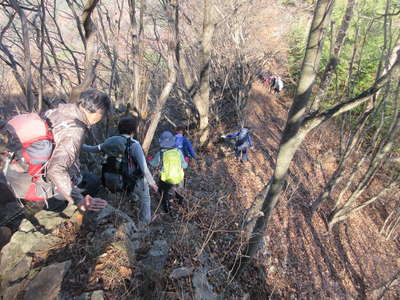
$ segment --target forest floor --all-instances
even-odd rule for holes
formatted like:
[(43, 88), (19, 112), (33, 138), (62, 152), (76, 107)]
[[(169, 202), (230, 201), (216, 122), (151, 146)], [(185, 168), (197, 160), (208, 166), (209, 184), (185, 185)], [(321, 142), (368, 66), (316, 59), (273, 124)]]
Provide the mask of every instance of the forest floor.
[[(253, 84), (246, 112), (246, 125), (251, 126), (254, 145), (250, 152), (250, 162), (240, 163), (235, 159), (231, 145), (219, 142), (219, 135), (239, 129), (231, 118), (221, 123), (212, 131), (211, 142), (207, 150), (199, 154), (199, 159), (193, 161), (186, 173), (186, 185), (185, 196), (188, 202), (185, 208), (175, 205), (171, 216), (157, 212), (149, 233), (142, 239), (140, 250), (146, 252), (155, 239), (167, 240), (169, 246), (167, 263), (164, 272), (156, 277), (157, 284), (151, 288), (190, 296), (172, 299), (192, 299), (193, 293), (190, 277), (174, 281), (165, 276), (177, 267), (190, 266), (199, 269), (206, 259), (209, 265), (207, 276), (216, 293), (224, 293), (223, 299), (245, 299), (243, 294), (247, 292), (251, 299), (336, 299), (359, 298), (377, 299), (384, 295), (385, 299), (398, 299), (400, 295), (399, 283), (388, 285), (400, 272), (400, 239), (386, 240), (379, 232), (389, 211), (382, 200), (359, 212), (344, 222), (337, 225), (331, 232), (327, 231), (326, 219), (334, 203), (324, 203), (314, 215), (310, 214), (309, 205), (314, 201), (337, 166), (339, 140), (337, 126), (334, 122), (327, 123), (311, 133), (295, 156), (291, 166), (288, 181), (276, 207), (264, 238), (264, 246), (250, 265), (236, 280), (232, 280), (230, 270), (239, 257), (241, 246), (241, 232), (244, 213), (272, 176), (280, 139), (292, 98), (293, 85), (288, 72), (289, 31), (296, 23), (305, 28), (310, 16), (308, 8), (268, 5), (254, 16), (252, 42), (255, 50), (274, 54), (263, 68), (281, 76), (287, 86), (280, 95), (271, 94), (259, 81)], [(141, 281), (139, 271), (121, 266), (110, 274), (96, 269), (97, 257), (93, 257), (93, 265), (89, 267), (82, 262), (91, 251), (89, 234), (85, 231), (77, 237), (73, 231), (65, 249), (58, 253), (63, 258), (71, 256), (76, 270), (65, 280), (73, 295), (96, 289), (104, 290), (107, 299), (126, 299), (118, 296), (118, 288), (122, 293), (127, 290), (125, 278), (131, 278), (130, 284), (136, 284)], [(98, 258), (110, 264), (117, 260), (121, 253), (111, 246), (106, 255)], [(131, 203), (123, 203), (119, 206), (112, 204), (135, 218)], [(377, 188), (383, 183), (377, 179), (370, 189)]]
[[(360, 211), (344, 222), (335, 226), (331, 232), (327, 231), (326, 219), (334, 203), (324, 203), (314, 215), (310, 214), (309, 205), (314, 201), (337, 166), (339, 137), (336, 123), (330, 122), (313, 131), (307, 138), (293, 160), (287, 185), (280, 198), (265, 236), (265, 245), (255, 262), (263, 270), (255, 281), (254, 273), (242, 276), (242, 280), (248, 284), (249, 289), (266, 286), (266, 294), (259, 290), (259, 298), (275, 295), (286, 298), (293, 297), (297, 299), (322, 298), (363, 298), (376, 299), (382, 297), (385, 290), (385, 298), (392, 299), (398, 298), (400, 294), (399, 282), (391, 280), (399, 276), (400, 262), (400, 246), (398, 238), (393, 241), (385, 239), (379, 232), (385, 219), (390, 211), (384, 203), (397, 195), (391, 195)], [(202, 160), (194, 166), (201, 169), (200, 174), (193, 170), (188, 183), (188, 189), (192, 190), (196, 200), (204, 196), (204, 192), (214, 199), (222, 199), (226, 207), (226, 218), (230, 218), (245, 207), (249, 207), (252, 201), (267, 183), (272, 174), (280, 138), (291, 102), (290, 88), (279, 95), (270, 94), (260, 82), (253, 85), (247, 109), (246, 123), (252, 127), (255, 145), (250, 152), (250, 161), (245, 163), (236, 162), (232, 152), (227, 156), (219, 143), (212, 144), (207, 154), (202, 154)], [(308, 12), (297, 8), (290, 9), (273, 5), (260, 12), (260, 20), (255, 20), (257, 26), (254, 43), (264, 50), (275, 54), (265, 69), (282, 76), (290, 84), (287, 67), (288, 43), (291, 25), (303, 18), (303, 25), (307, 22)], [(222, 262), (228, 261), (226, 252), (233, 249), (216, 245), (222, 241), (215, 225), (214, 246), (209, 250)], [(223, 124), (224, 130), (233, 130), (239, 127), (229, 123)], [(372, 184), (371, 189), (376, 189), (384, 183), (379, 179)], [(385, 287), (389, 282), (394, 282), (387, 291)], [(208, 232), (216, 222), (210, 222)], [(222, 224), (219, 231), (228, 230)], [(252, 292), (252, 298), (257, 299), (257, 293)], [(338, 193), (333, 192), (333, 199)], [(232, 262), (224, 263), (229, 266)]]

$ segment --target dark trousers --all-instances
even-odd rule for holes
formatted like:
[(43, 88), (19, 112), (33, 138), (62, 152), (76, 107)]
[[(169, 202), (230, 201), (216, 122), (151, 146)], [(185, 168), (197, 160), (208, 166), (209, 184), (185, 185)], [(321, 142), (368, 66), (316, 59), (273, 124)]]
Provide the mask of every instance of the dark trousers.
[(243, 161), (247, 161), (248, 159), (248, 155), (247, 151), (248, 149), (247, 145), (242, 145), (240, 146), (236, 146), (235, 149), (235, 154), (236, 158), (241, 160)]
[(182, 205), (183, 203), (183, 198), (180, 194), (176, 192), (177, 185), (167, 183), (160, 180), (159, 183), (159, 190), (162, 195), (161, 203), (163, 208), (165, 212), (169, 212), (170, 210), (170, 206), (171, 200), (178, 200), (178, 203)]
[[(47, 199), (47, 201), (27, 201), (22, 199), (17, 202), (12, 192), (6, 185), (2, 184), (0, 187), (0, 194), (4, 195), (0, 202), (0, 225), (4, 226), (8, 226), (15, 231), (18, 227), (23, 218), (27, 218), (35, 227), (38, 223), (34, 216), (35, 214), (43, 209), (51, 211), (60, 212), (64, 210), (67, 206), (69, 202), (60, 200), (53, 197)], [(82, 172), (83, 179), (79, 185), (79, 187), (85, 190), (82, 194), (84, 195), (89, 194), (94, 197), (101, 186), (101, 181), (96, 175), (85, 172)], [(22, 203), (23, 207), (19, 207), (19, 201)]]

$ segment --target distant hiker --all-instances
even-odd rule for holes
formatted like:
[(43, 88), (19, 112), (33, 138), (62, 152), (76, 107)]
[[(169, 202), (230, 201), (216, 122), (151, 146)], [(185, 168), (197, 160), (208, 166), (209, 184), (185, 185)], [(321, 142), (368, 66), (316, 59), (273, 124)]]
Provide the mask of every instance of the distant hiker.
[(264, 72), (260, 72), (260, 75), (259, 73), (258, 78), (266, 88), (270, 88), (272, 79), (273, 79), (272, 74), (270, 71), (262, 71)]
[(176, 131), (175, 140), (175, 145), (183, 154), (186, 162), (190, 162), (190, 159), (194, 159), (196, 158), (196, 154), (193, 149), (192, 144), (184, 135), (185, 133), (185, 127), (183, 126), (178, 126), (175, 131)]
[(80, 173), (79, 166), (79, 151), (87, 129), (101, 120), (110, 108), (110, 99), (106, 94), (96, 89), (88, 89), (80, 94), (80, 98), (76, 104), (61, 104), (55, 109), (48, 110), (43, 117), (35, 113), (17, 115), (4, 125), (0, 135), (2, 154), (2, 171), (7, 185), (22, 206), (27, 207), (32, 215), (46, 206), (53, 204), (57, 206), (62, 202), (52, 200), (60, 200), (69, 203), (76, 203), (81, 211), (91, 210), (98, 211), (104, 208), (108, 204), (105, 200), (92, 197), (92, 191), (86, 190), (86, 197), (81, 194), (82, 190), (89, 186), (93, 187), (92, 178)]
[(118, 124), (118, 130), (120, 135), (109, 137), (101, 144), (94, 146), (83, 145), (83, 149), (89, 152), (96, 153), (100, 152), (105, 154), (105, 161), (102, 167), (102, 179), (103, 185), (107, 187), (112, 192), (121, 192), (125, 191), (129, 194), (133, 193), (138, 200), (139, 204), (139, 221), (145, 224), (149, 224), (151, 220), (151, 202), (149, 190), (149, 186), (156, 192), (159, 190), (148, 168), (142, 147), (138, 141), (133, 139), (133, 135), (136, 130), (137, 125), (135, 119), (131, 117), (122, 117)]
[(228, 138), (236, 138), (235, 147), (235, 155), (238, 160), (239, 158), (241, 162), (248, 161), (248, 149), (253, 146), (252, 139), (250, 135), (249, 129), (245, 128), (241, 128), (240, 130), (234, 133), (226, 135), (222, 135), (221, 137), (225, 139)]
[(274, 93), (278, 93), (279, 94), (282, 89), (283, 89), (284, 85), (282, 80), (280, 76), (276, 76), (275, 78), (274, 76), (273, 84), (271, 81), (271, 86), (273, 89)]
[(184, 169), (188, 166), (181, 151), (176, 148), (175, 138), (172, 133), (168, 131), (164, 131), (160, 136), (159, 141), (161, 149), (150, 162), (153, 167), (161, 166), (159, 185), (160, 191), (163, 195), (161, 200), (164, 211), (169, 213), (170, 207), (170, 201), (175, 198), (181, 204), (183, 204), (183, 198), (176, 190), (179, 184), (183, 183), (184, 177)]

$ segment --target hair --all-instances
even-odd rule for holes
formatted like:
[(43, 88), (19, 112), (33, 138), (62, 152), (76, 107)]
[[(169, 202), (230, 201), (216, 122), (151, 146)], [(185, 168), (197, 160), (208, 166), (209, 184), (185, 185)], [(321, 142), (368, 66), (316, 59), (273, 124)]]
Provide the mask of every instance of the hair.
[(95, 113), (99, 111), (104, 111), (102, 112), (107, 113), (109, 111), (111, 106), (111, 102), (109, 96), (105, 93), (93, 88), (91, 88), (81, 93), (78, 101), (78, 105), (81, 105), (83, 108), (91, 113)]
[(181, 132), (185, 133), (186, 129), (186, 127), (181, 125), (180, 125), (176, 127), (175, 132)]
[(137, 126), (137, 122), (135, 118), (131, 117), (124, 117), (120, 119), (118, 125), (118, 130), (120, 134), (131, 134), (136, 131)]

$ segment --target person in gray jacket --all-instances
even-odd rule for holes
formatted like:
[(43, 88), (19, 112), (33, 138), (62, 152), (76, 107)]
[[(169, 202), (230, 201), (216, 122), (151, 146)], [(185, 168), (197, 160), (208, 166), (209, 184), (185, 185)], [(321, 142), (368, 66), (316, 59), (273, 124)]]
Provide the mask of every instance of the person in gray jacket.
[[(103, 184), (112, 192), (123, 191), (134, 194), (139, 201), (139, 221), (145, 224), (149, 224), (151, 220), (151, 203), (149, 190), (149, 186), (157, 193), (158, 188), (148, 168), (142, 147), (139, 142), (132, 138), (136, 128), (136, 122), (134, 118), (130, 117), (124, 117), (119, 120), (118, 129), (120, 135), (112, 136), (108, 138), (101, 144), (95, 146), (83, 145), (83, 149), (89, 152), (96, 153), (104, 153), (107, 161), (103, 164), (102, 177)], [(129, 175), (126, 175), (126, 169), (129, 169)]]

